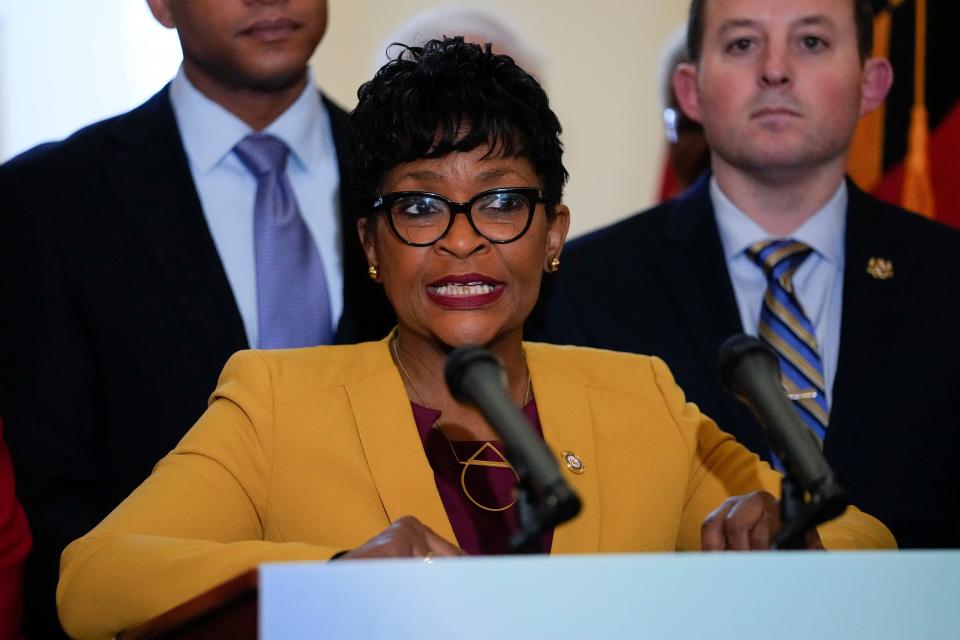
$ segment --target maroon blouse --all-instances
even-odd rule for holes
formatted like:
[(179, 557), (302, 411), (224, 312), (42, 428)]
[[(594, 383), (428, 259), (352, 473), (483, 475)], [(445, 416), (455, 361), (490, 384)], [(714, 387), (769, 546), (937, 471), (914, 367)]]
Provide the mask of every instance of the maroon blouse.
[[(505, 465), (504, 447), (501, 441), (452, 441), (435, 425), (442, 412), (411, 402), (415, 421), (428, 460), (433, 470), (437, 488), (460, 547), (471, 555), (508, 554), (510, 540), (517, 530), (517, 506), (514, 501), (514, 491), (517, 479), (512, 468)], [(521, 410), (539, 436), (543, 437), (535, 400), (531, 401)], [(553, 529), (542, 535), (539, 551), (548, 554), (552, 544)], [(493, 466), (482, 464), (491, 461)]]

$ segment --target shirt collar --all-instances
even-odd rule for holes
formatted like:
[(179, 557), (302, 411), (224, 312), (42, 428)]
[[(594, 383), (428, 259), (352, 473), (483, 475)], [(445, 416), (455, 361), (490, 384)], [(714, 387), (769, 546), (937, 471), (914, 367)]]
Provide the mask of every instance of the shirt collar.
[[(182, 65), (171, 83), (170, 97), (186, 154), (196, 169), (202, 173), (208, 173), (217, 167), (232, 151), (236, 144), (254, 130), (229, 111), (200, 92), (188, 79)], [(308, 75), (308, 81), (303, 91), (294, 103), (263, 131), (280, 139), (286, 143), (295, 162), (304, 170), (311, 173), (317, 170), (325, 158), (335, 157), (331, 137), (324, 135), (327, 113), (319, 94), (312, 82), (312, 76)]]
[[(845, 179), (827, 203), (788, 237), (804, 243), (809, 246), (825, 261), (835, 266), (842, 265), (848, 193)], [(709, 188), (721, 241), (728, 262), (743, 254), (745, 250), (757, 242), (774, 238), (745, 213), (736, 206), (720, 188), (715, 177), (711, 176)]]

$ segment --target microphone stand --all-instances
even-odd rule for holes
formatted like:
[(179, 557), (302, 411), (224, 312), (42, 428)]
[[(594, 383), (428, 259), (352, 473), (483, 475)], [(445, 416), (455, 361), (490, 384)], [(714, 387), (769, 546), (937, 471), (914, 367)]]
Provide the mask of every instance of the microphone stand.
[(781, 482), (780, 516), (783, 527), (774, 540), (771, 546), (772, 550), (797, 550), (805, 548), (805, 537), (809, 527), (799, 525), (803, 517), (804, 497), (796, 482), (792, 481), (789, 475), (785, 475)]
[(510, 541), (509, 550), (510, 554), (533, 554), (539, 551), (538, 541), (546, 527), (539, 516), (537, 503), (527, 475), (518, 473), (519, 479), (516, 487), (517, 499), (518, 530)]
[(726, 340), (720, 349), (719, 366), (724, 384), (731, 393), (751, 410), (766, 432), (771, 449), (783, 464), (784, 475), (781, 485), (780, 513), (783, 527), (772, 543), (772, 549), (804, 549), (807, 532), (817, 525), (842, 514), (849, 502), (847, 497), (822, 453), (815, 437), (802, 422), (794, 405), (787, 398), (780, 381), (780, 367), (776, 356), (770, 348), (754, 336), (736, 335)]
[(848, 504), (848, 500), (842, 488), (830, 477), (806, 495), (791, 469), (787, 465), (781, 485), (780, 513), (783, 526), (770, 547), (774, 550), (794, 550), (806, 548), (806, 534), (818, 525), (842, 514)]
[[(543, 487), (538, 491), (525, 466), (522, 471), (514, 465), (519, 479), (517, 486), (518, 530), (509, 543), (510, 554), (529, 554), (539, 552), (539, 539), (545, 531), (571, 519), (579, 512), (581, 504), (578, 497), (565, 482), (554, 483)], [(523, 460), (515, 457), (511, 459)]]
[(445, 378), (453, 396), (458, 400), (472, 403), (499, 435), (505, 446), (505, 455), (517, 474), (518, 531), (510, 542), (510, 553), (536, 553), (539, 549), (539, 539), (545, 530), (556, 526), (576, 516), (581, 508), (580, 499), (564, 480), (556, 462), (543, 441), (535, 435), (531, 426), (506, 393), (505, 376), (501, 363), (486, 350), (473, 346), (465, 346), (454, 350), (448, 357), (445, 367)]

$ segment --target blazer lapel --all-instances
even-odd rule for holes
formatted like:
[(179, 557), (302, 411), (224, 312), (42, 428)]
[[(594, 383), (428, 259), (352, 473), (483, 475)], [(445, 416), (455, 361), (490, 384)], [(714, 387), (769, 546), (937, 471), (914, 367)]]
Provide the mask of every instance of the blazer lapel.
[(198, 344), (221, 363), (231, 353), (247, 346), (245, 331), (230, 287), (205, 220), (184, 152), (166, 88), (120, 122), (113, 134), (114, 157), (106, 158), (104, 163), (114, 185), (118, 200), (117, 223), (126, 227), (129, 241), (142, 248), (145, 256), (153, 261), (164, 291), (197, 338)]
[[(384, 368), (379, 373), (347, 385), (347, 392), (353, 405), (361, 444), (388, 518), (392, 522), (405, 515), (414, 515), (438, 534), (451, 541), (456, 538), (436, 488), (433, 474), (423, 450), (402, 381), (384, 348)], [(574, 452), (584, 463), (584, 473), (577, 475), (562, 468), (567, 480), (583, 501), (583, 509), (577, 518), (557, 528), (553, 540), (553, 553), (586, 553), (599, 551), (599, 489), (592, 421), (587, 391), (582, 384), (569, 380), (538, 359), (535, 345), (528, 345), (528, 363), (545, 441), (560, 461), (562, 451)]]
[(718, 346), (728, 337), (743, 330), (710, 200), (708, 175), (704, 177), (676, 202), (665, 225), (664, 238), (657, 261), (666, 287), (683, 323), (690, 334), (707, 371), (714, 370)]
[(352, 141), (347, 113), (323, 95), (324, 104), (330, 117), (331, 128), (336, 149), (340, 179), (340, 201), (344, 307), (337, 330), (336, 343), (346, 344), (383, 338), (396, 323), (395, 315), (380, 285), (370, 280), (367, 274), (367, 263), (360, 244), (356, 226), (360, 211), (350, 179), (349, 160), (352, 150)]
[[(903, 312), (901, 301), (909, 284), (909, 274), (897, 271), (902, 253), (899, 237), (885, 226), (883, 216), (871, 215), (875, 206), (867, 196), (848, 181), (849, 199), (847, 218), (840, 345), (836, 377), (834, 383), (830, 422), (824, 446), (831, 463), (840, 468), (855, 446), (860, 428), (868, 428), (858, 416), (862, 412), (864, 400), (881, 400), (889, 384), (884, 381), (897, 379), (898, 372), (891, 372), (891, 367), (903, 366), (901, 362), (889, 362), (889, 351), (876, 346), (885, 344), (891, 336), (902, 335), (900, 324)], [(884, 277), (880, 269), (884, 260), (893, 268), (892, 277)]]
[(664, 226), (664, 234), (656, 260), (664, 288), (676, 314), (670, 314), (671, 308), (656, 311), (670, 322), (676, 318), (676, 331), (686, 331), (689, 336), (690, 353), (677, 352), (664, 354), (679, 384), (721, 427), (733, 434), (742, 444), (766, 457), (768, 449), (764, 433), (749, 410), (724, 391), (720, 383), (716, 363), (720, 346), (731, 335), (742, 333), (743, 329), (709, 193), (708, 173), (674, 203)]
[[(588, 391), (584, 385), (568, 378), (554, 368), (540, 360), (537, 344), (525, 343), (526, 354), (539, 416), (545, 440), (561, 467), (561, 471), (571, 487), (580, 497), (582, 504), (581, 514), (555, 529), (551, 553), (589, 553), (599, 551), (600, 519), (598, 469)], [(568, 471), (561, 461), (561, 456), (565, 451), (575, 454), (583, 463), (583, 474), (578, 474)]]
[(389, 355), (388, 342), (383, 340), (383, 366), (377, 374), (347, 385), (347, 392), (354, 410), (358, 433), (368, 464), (388, 518), (392, 523), (404, 515), (413, 515), (443, 538), (454, 542), (456, 538), (435, 484), (434, 475), (424, 452), (403, 383)]

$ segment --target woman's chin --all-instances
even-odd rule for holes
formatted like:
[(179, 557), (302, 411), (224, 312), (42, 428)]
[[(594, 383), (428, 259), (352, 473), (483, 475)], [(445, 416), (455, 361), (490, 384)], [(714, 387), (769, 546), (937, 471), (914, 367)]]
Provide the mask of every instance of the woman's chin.
[[(513, 332), (507, 330), (501, 326), (494, 327), (468, 323), (462, 323), (456, 326), (442, 327), (436, 327), (432, 334), (435, 340), (446, 348), (453, 349), (464, 346), (470, 345), (490, 348), (507, 340)], [(516, 332), (518, 339), (520, 332)]]

